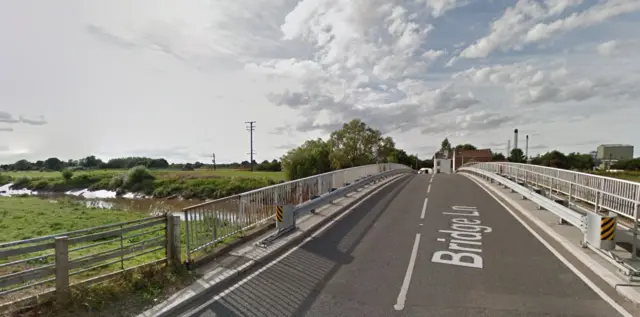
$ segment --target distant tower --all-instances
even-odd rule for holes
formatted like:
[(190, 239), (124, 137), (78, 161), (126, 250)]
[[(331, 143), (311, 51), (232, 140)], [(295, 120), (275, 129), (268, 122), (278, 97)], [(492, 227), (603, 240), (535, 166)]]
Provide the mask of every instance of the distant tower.
[(526, 134), (525, 150), (525, 156), (527, 160), (529, 157), (528, 153), (529, 141), (529, 136), (527, 135)]
[(515, 129), (514, 132), (514, 149), (517, 148), (518, 148), (518, 129)]

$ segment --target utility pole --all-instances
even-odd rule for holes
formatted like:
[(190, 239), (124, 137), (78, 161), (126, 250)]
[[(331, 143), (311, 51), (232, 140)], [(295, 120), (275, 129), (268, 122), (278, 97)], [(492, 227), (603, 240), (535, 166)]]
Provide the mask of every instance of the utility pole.
[(253, 155), (255, 154), (253, 150), (253, 132), (255, 129), (255, 125), (256, 121), (247, 121), (249, 122), (244, 122), (249, 125), (247, 128), (247, 129), (250, 133), (250, 153), (249, 151), (250, 159), (250, 171), (253, 171), (254, 167), (253, 166), (253, 160), (254, 162)]
[(214, 172), (216, 169), (216, 157), (214, 152), (212, 155), (212, 160)]

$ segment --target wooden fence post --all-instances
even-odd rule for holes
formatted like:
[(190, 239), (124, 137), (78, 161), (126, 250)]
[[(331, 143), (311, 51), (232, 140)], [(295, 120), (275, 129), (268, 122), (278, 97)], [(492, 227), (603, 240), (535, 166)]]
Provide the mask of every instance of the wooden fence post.
[(176, 267), (181, 264), (181, 257), (180, 234), (180, 224), (181, 220), (179, 215), (167, 215), (166, 236), (166, 254), (168, 265)]
[(69, 283), (69, 268), (70, 270), (69, 261), (69, 242), (67, 236), (55, 237), (55, 284), (56, 298), (59, 303), (64, 303), (69, 300), (70, 294)]

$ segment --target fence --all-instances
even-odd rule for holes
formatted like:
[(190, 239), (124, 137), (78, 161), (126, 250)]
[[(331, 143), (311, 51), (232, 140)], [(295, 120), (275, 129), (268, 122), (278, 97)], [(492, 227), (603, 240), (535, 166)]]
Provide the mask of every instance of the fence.
[(68, 299), (70, 286), (95, 283), (111, 278), (117, 274), (144, 266), (165, 263), (169, 261), (179, 261), (179, 217), (162, 215), (138, 220), (108, 225), (30, 239), (10, 242), (0, 244), (0, 297), (4, 303), (30, 300), (35, 295), (51, 295), (55, 293), (62, 300)]
[[(186, 245), (187, 260), (191, 261), (195, 251), (207, 251), (207, 246), (212, 246), (243, 231), (273, 218), (276, 204), (298, 204), (315, 198), (368, 176), (387, 171), (411, 168), (398, 164), (375, 164), (340, 170), (280, 184), (201, 204), (184, 209), (184, 224), (181, 224), (179, 216), (165, 215), (18, 241), (0, 243), (0, 308), (9, 302), (23, 302), (55, 294), (61, 299), (68, 299), (70, 286), (96, 283), (111, 278), (120, 273), (145, 266), (165, 263), (179, 264), (182, 254), (181, 246), (183, 237)], [(184, 225), (184, 235), (180, 228)]]
[(490, 162), (492, 163), (469, 163), (458, 170), (464, 171), (466, 167), (478, 168), (490, 172), (510, 177), (537, 187), (546, 189), (553, 193), (563, 195), (571, 201), (581, 202), (593, 207), (595, 212), (604, 211), (613, 212), (632, 221), (637, 225), (640, 205), (640, 183), (608, 177), (542, 166), (518, 163)]
[(292, 204), (296, 205), (330, 192), (335, 189), (348, 185), (359, 179), (386, 171), (411, 168), (400, 164), (385, 163), (368, 165), (335, 171), (267, 187), (233, 196), (204, 203), (183, 209), (185, 222), (187, 261), (191, 262), (198, 252), (203, 252), (224, 240), (267, 221), (273, 218), (277, 205)]

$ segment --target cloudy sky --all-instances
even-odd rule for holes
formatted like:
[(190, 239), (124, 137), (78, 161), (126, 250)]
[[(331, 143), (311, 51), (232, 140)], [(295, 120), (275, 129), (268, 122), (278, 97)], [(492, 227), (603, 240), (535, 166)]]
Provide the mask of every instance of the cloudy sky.
[(56, 156), (66, 159), (95, 154), (105, 158), (128, 155), (164, 156), (173, 161), (204, 160), (215, 151), (219, 162), (247, 159), (249, 136), (244, 121), (256, 121), (255, 142), (256, 160), (273, 159), (309, 138), (323, 137), (346, 121), (357, 117), (395, 138), (399, 146), (421, 156), (431, 155), (445, 136), (455, 143), (471, 143), (504, 151), (514, 128), (530, 136), (530, 152), (534, 154), (554, 147), (564, 151), (590, 151), (601, 143), (628, 143), (640, 148), (640, 60), (640, 0), (518, 0), (210, 0), (184, 1), (152, 0), (67, 0), (62, 2), (40, 0), (0, 1), (0, 162)]

